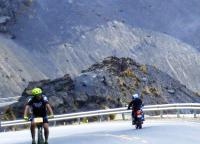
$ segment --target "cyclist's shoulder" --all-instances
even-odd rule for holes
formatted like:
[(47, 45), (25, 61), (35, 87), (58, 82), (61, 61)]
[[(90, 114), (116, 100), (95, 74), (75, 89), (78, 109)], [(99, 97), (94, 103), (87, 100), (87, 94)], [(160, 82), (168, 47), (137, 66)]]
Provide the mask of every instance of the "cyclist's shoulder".
[(43, 94), (42, 97), (43, 101), (48, 102), (48, 100), (47, 96)]
[(34, 101), (34, 97), (32, 96), (31, 96), (27, 98), (27, 102), (28, 104)]

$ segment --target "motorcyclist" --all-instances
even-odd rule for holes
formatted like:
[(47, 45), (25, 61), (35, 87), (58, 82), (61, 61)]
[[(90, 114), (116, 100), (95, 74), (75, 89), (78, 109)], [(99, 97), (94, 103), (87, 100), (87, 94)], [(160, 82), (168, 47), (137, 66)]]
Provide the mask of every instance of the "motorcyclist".
[[(48, 100), (46, 96), (42, 94), (42, 89), (40, 88), (34, 88), (33, 90), (32, 88), (32, 93), (33, 97), (30, 98), (27, 103), (25, 107), (24, 114), (24, 119), (26, 120), (30, 120), (31, 122), (31, 127), (30, 127), (32, 138), (32, 144), (36, 144), (35, 139), (35, 129), (36, 125), (33, 121), (34, 117), (43, 117), (43, 126), (44, 130), (45, 142), (44, 144), (48, 144), (49, 129), (48, 122), (48, 117), (47, 110), (50, 114), (49, 118), (53, 118), (53, 112), (51, 107), (48, 102)], [(29, 110), (32, 110), (32, 113), (30, 117), (28, 117), (28, 114)]]
[[(128, 111), (132, 106), (132, 121), (133, 123), (131, 124), (135, 124), (135, 121), (136, 117), (135, 112), (137, 112), (137, 111), (142, 109), (143, 103), (141, 99), (140, 99), (138, 94), (134, 94), (132, 97), (132, 101), (130, 102), (128, 106)], [(144, 115), (142, 117), (144, 120)]]

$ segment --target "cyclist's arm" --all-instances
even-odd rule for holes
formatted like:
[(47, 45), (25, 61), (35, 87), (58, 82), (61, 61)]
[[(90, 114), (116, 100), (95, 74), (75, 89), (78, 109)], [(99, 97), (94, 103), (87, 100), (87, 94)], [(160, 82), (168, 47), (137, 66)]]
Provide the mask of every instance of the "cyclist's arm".
[(53, 115), (53, 111), (50, 105), (50, 104), (47, 103), (46, 106), (47, 110), (49, 111), (50, 115)]
[(26, 104), (24, 112), (24, 116), (27, 116), (28, 114), (28, 112), (30, 107), (31, 106), (27, 105)]

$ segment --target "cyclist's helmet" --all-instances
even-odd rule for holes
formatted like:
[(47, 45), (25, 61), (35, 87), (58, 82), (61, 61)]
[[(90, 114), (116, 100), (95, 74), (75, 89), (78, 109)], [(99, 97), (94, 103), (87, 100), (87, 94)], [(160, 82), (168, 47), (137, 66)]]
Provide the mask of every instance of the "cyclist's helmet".
[(132, 97), (132, 99), (139, 98), (139, 95), (138, 94), (134, 94)]
[(35, 96), (42, 94), (42, 89), (40, 88), (33, 88), (32, 91), (32, 95)]

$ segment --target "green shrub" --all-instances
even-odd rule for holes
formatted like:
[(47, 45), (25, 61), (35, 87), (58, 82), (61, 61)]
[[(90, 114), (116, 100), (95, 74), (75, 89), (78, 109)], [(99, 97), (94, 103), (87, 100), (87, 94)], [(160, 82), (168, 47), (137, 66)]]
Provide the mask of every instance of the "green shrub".
[(110, 114), (109, 116), (110, 120), (114, 120), (116, 116), (116, 114)]
[(82, 117), (81, 123), (88, 123), (88, 118), (84, 117), (83, 119)]
[(8, 107), (5, 111), (3, 117), (4, 120), (15, 120), (16, 118), (16, 117), (14, 113), (11, 108), (12, 107)]

